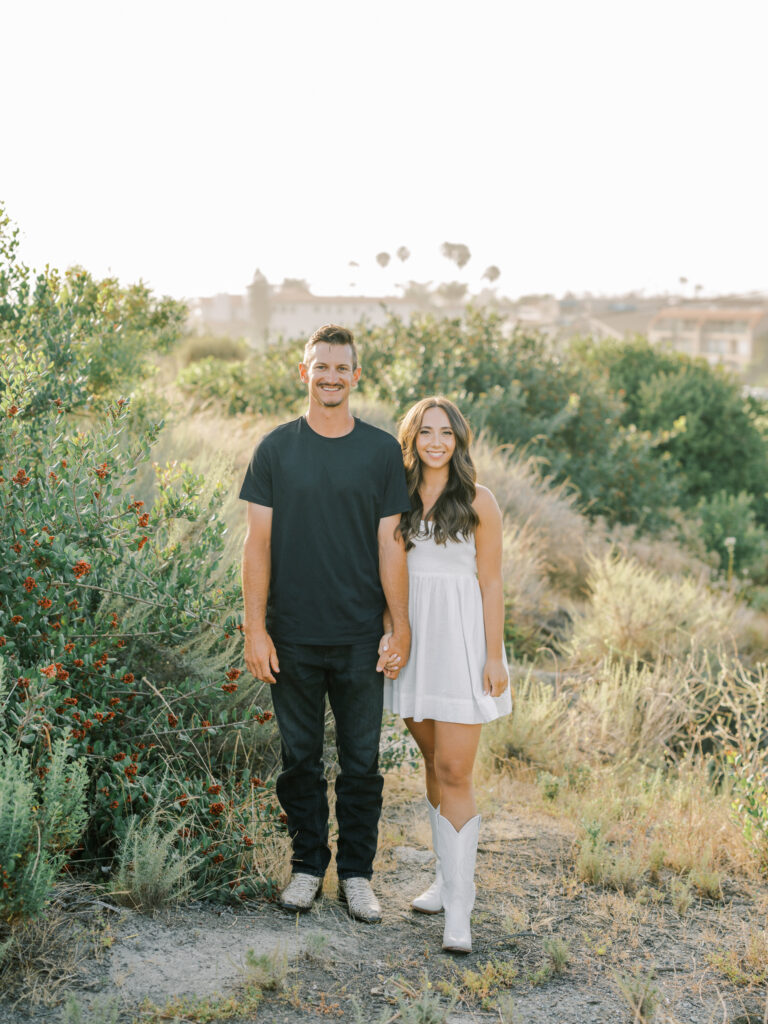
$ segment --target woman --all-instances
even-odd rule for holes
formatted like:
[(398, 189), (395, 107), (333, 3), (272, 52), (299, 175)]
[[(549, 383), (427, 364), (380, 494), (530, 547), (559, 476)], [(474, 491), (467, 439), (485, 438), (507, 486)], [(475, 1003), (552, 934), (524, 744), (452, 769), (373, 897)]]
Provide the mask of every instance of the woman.
[(412, 641), (410, 658), (400, 673), (394, 655), (385, 668), (384, 705), (404, 719), (424, 757), (427, 807), (430, 817), (437, 867), (435, 883), (411, 903), (414, 909), (428, 914), (445, 910), (444, 949), (460, 952), (471, 952), (470, 915), (475, 898), (474, 871), (480, 819), (476, 808), (471, 777), (482, 723), (511, 712), (507, 661), (503, 643), (502, 524), (500, 511), (492, 492), (476, 483), (476, 473), (469, 449), (472, 432), (457, 406), (441, 396), (421, 400), (406, 413), (399, 431), (412, 507), (399, 526), (408, 552), (409, 594)]

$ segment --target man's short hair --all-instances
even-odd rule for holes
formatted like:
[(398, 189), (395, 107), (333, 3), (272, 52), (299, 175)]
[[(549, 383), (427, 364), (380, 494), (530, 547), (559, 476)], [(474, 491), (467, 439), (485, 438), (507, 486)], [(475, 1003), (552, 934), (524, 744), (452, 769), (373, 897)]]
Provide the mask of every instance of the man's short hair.
[(358, 356), (352, 332), (342, 326), (328, 323), (319, 328), (311, 335), (306, 344), (303, 359), (304, 365), (308, 364), (313, 349), (317, 344), (324, 343), (331, 345), (348, 345), (352, 353), (352, 366), (353, 370), (357, 369), (358, 363)]

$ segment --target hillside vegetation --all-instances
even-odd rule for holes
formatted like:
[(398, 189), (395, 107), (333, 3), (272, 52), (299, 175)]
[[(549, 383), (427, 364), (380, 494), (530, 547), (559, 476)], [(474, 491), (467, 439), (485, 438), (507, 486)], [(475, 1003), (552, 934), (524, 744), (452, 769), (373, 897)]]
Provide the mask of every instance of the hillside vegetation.
[[(0, 236), (0, 495), (5, 563), (0, 583), (0, 689), (2, 757), (0, 788), (1, 939), (8, 962), (19, 925), (44, 911), (52, 882), (60, 870), (90, 877), (135, 906), (148, 908), (189, 893), (227, 900), (272, 893), (284, 873), (286, 842), (272, 788), (278, 748), (267, 697), (244, 672), (240, 638), (239, 557), (245, 517), (235, 494), (253, 446), (266, 431), (302, 407), (296, 372), (301, 342), (252, 353), (235, 342), (183, 338), (183, 311), (173, 302), (77, 271), (34, 275), (18, 261), (13, 227), (4, 219)], [(584, 341), (557, 355), (540, 336), (504, 332), (501, 322), (476, 310), (460, 323), (422, 318), (359, 330), (364, 372), (354, 411), (389, 430), (412, 400), (439, 391), (456, 399), (479, 433), (475, 450), (480, 480), (494, 491), (504, 512), (507, 639), (514, 662), (515, 712), (484, 731), (484, 771), (535, 779), (554, 812), (584, 823), (577, 869), (591, 885), (666, 875), (667, 883), (718, 889), (723, 872), (756, 876), (768, 863), (768, 818), (763, 751), (768, 533), (765, 410), (721, 372), (637, 340), (622, 346)], [(385, 761), (394, 771), (407, 752), (399, 725), (387, 726)], [(58, 793), (63, 776), (71, 781), (66, 806)]]

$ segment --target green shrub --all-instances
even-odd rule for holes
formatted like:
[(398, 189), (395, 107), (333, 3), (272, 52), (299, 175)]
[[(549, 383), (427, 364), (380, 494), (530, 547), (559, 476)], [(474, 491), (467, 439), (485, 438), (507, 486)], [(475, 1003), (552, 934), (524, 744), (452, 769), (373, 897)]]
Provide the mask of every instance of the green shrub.
[(187, 315), (186, 305), (168, 297), (157, 299), (143, 283), (122, 288), (114, 277), (97, 282), (84, 268), (72, 267), (62, 274), (49, 267), (36, 275), (18, 259), (19, 234), (0, 204), (0, 344), (12, 345), (18, 352), (33, 354), (41, 359), (47, 370), (27, 411), (30, 422), (56, 399), (67, 410), (119, 390), (126, 394), (148, 372), (153, 354), (167, 351), (177, 342)]
[(191, 888), (191, 873), (194, 866), (194, 855), (190, 852), (180, 853), (180, 831), (188, 830), (187, 823), (175, 819), (163, 830), (157, 819), (157, 808), (154, 807), (146, 820), (142, 821), (136, 815), (129, 820), (128, 829), (121, 842), (117, 857), (118, 866), (113, 885), (113, 897), (145, 912), (152, 911), (172, 901), (182, 898)]
[(754, 849), (763, 870), (768, 869), (768, 768), (764, 752), (753, 750), (751, 756), (735, 751), (729, 751), (726, 756), (728, 771), (733, 788), (733, 799), (732, 806), (735, 815), (740, 822), (746, 839)]
[(651, 345), (645, 337), (636, 337), (628, 341), (621, 341), (610, 339), (596, 341), (590, 338), (577, 338), (569, 348), (569, 356), (587, 371), (593, 381), (608, 385), (611, 392), (620, 398), (624, 407), (620, 420), (626, 427), (640, 422), (642, 410), (640, 392), (641, 386), (658, 374), (675, 372), (690, 363), (690, 358), (684, 354), (656, 345)]
[[(0, 644), (13, 682), (0, 731), (28, 745), (33, 770), (46, 765), (50, 746), (66, 736), (73, 754), (87, 763), (89, 819), (83, 841), (87, 857), (110, 856), (135, 815), (159, 807), (170, 817), (188, 804), (194, 811), (194, 827), (183, 837), (198, 858), (194, 885), (239, 896), (262, 886), (250, 869), (258, 837), (275, 829), (279, 813), (269, 782), (247, 754), (249, 736), (272, 717), (238, 691), (240, 649), (237, 619), (230, 613), (240, 605), (237, 566), (220, 567), (226, 528), (220, 513), (226, 490), (182, 465), (158, 466), (155, 502), (147, 506), (131, 492), (138, 468), (147, 462), (160, 426), (150, 424), (131, 436), (130, 402), (121, 396), (94, 404), (83, 431), (81, 418), (65, 413), (87, 401), (87, 350), (69, 330), (47, 284), (33, 292), (25, 286), (30, 274), (12, 262), (13, 248), (6, 247), (0, 260), (0, 322), (6, 335), (0, 353), (0, 543), (7, 554), (0, 585)], [(45, 341), (34, 332), (47, 323)]]
[(277, 344), (240, 361), (208, 356), (192, 363), (178, 375), (178, 383), (182, 390), (194, 397), (197, 408), (222, 407), (230, 416), (242, 413), (279, 414), (288, 417), (306, 395), (299, 384), (298, 367), (303, 353), (294, 346)]
[(760, 521), (768, 522), (768, 464), (765, 441), (757, 421), (758, 407), (754, 400), (743, 398), (738, 382), (723, 371), (700, 361), (690, 361), (676, 370), (658, 373), (640, 386), (637, 427), (655, 432), (668, 430), (677, 422), (681, 428), (660, 446), (681, 470), (681, 497), (687, 504), (695, 504), (699, 499), (711, 497), (722, 491), (732, 494), (744, 492), (754, 496), (757, 515)]
[(177, 351), (177, 356), (181, 363), (185, 366), (200, 360), (211, 357), (221, 360), (241, 361), (246, 358), (248, 351), (247, 343), (242, 339), (235, 339), (230, 337), (210, 334), (190, 335), (183, 342)]
[(65, 736), (56, 738), (46, 756), (40, 757), (34, 770), (29, 750), (18, 745), (7, 735), (0, 738), (0, 920), (6, 925), (37, 916), (43, 909), (55, 880), (70, 856), (70, 849), (79, 839), (87, 819), (85, 807), (86, 771), (82, 760), (74, 760)]
[(708, 550), (716, 552), (720, 558), (721, 567), (729, 574), (733, 572), (745, 573), (757, 584), (768, 582), (768, 531), (756, 520), (755, 497), (743, 491), (736, 495), (721, 490), (711, 497), (700, 499), (695, 509), (700, 521), (700, 533)]
[(602, 514), (612, 521), (641, 523), (649, 528), (666, 522), (665, 510), (676, 502), (677, 483), (659, 446), (666, 437), (635, 428), (625, 429), (620, 422), (624, 407), (620, 399), (594, 379), (576, 362), (558, 358), (541, 335), (519, 331), (506, 335), (499, 315), (471, 309), (463, 320), (439, 320), (426, 316), (414, 317), (408, 325), (394, 316), (385, 325), (363, 329), (359, 335), (363, 367), (361, 390), (373, 397), (394, 402), (399, 414), (425, 395), (441, 393), (455, 399), (477, 431), (483, 430), (500, 442), (524, 445), (528, 453), (544, 460), (556, 483), (568, 481), (577, 488), (592, 514)]

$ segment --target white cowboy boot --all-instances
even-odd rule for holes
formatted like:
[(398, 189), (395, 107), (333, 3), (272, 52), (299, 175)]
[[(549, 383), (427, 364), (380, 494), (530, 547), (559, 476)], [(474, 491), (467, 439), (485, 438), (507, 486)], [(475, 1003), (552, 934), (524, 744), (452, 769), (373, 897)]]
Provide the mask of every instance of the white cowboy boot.
[(443, 909), (442, 890), (443, 879), (439, 849), (438, 828), (438, 820), (440, 807), (434, 808), (427, 797), (424, 797), (430, 820), (436, 864), (436, 874), (435, 881), (421, 894), (414, 899), (411, 905), (414, 910), (427, 914), (437, 914)]
[(477, 815), (465, 823), (461, 830), (457, 832), (452, 823), (441, 815), (438, 818), (438, 834), (443, 876), (442, 896), (445, 912), (445, 923), (442, 949), (455, 952), (468, 953), (472, 950), (470, 923), (470, 917), (475, 897), (474, 875), (480, 822), (481, 816)]

